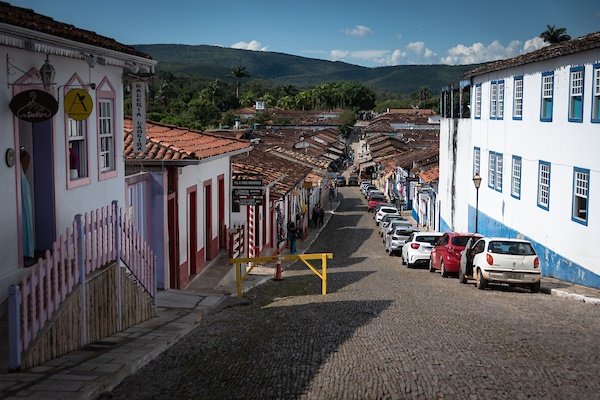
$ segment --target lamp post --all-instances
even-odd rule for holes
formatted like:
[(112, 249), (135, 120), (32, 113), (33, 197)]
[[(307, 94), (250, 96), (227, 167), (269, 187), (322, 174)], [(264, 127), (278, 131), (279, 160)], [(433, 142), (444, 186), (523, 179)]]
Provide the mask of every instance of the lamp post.
[(478, 194), (482, 179), (480, 175), (479, 174), (475, 174), (475, 175), (472, 179), (475, 187), (476, 189), (476, 206), (475, 225), (475, 233), (478, 233)]

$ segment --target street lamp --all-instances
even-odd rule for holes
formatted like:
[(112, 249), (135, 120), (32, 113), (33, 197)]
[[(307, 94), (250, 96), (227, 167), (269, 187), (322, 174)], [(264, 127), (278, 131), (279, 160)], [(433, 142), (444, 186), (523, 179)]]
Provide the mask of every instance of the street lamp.
[(476, 189), (476, 205), (475, 226), (475, 233), (478, 233), (478, 194), (482, 179), (480, 175), (479, 174), (475, 174), (475, 175), (472, 179)]

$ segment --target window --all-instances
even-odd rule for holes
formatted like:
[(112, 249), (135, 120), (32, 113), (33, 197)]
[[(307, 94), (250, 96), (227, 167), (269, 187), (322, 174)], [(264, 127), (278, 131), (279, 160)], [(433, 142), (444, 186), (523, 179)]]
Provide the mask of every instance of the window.
[(98, 118), (98, 124), (99, 122), (98, 130), (100, 142), (100, 168), (102, 172), (110, 171), (115, 169), (115, 159), (113, 117), (113, 107), (112, 100), (103, 99), (99, 101)]
[(519, 76), (514, 78), (514, 86), (513, 109), (513, 120), (521, 120), (523, 115), (523, 77)]
[(85, 120), (79, 121), (67, 117), (68, 136), (69, 178), (71, 181), (88, 177), (87, 164), (87, 128)]
[(494, 189), (496, 180), (495, 181), (496, 175), (496, 153), (490, 151), (489, 154), (489, 158), (488, 179), (488, 187)]
[(544, 122), (552, 122), (553, 102), (554, 72), (544, 72), (542, 75), (542, 90), (541, 109), (541, 113), (540, 120)]
[(573, 187), (573, 208), (572, 217), (573, 221), (586, 225), (588, 220), (588, 195), (590, 171), (586, 169), (574, 168)]
[(473, 176), (480, 174), (480, 150), (479, 146), (474, 148), (473, 161)]
[(481, 109), (482, 95), (482, 91), (481, 84), (477, 84), (475, 87), (475, 94), (474, 92), (475, 102), (474, 100), (475, 108), (474, 115), (475, 119), (480, 119), (481, 117)]
[(497, 115), (497, 84), (496, 80), (491, 82), (490, 93), (490, 119), (495, 119)]
[(520, 199), (521, 185), (521, 179), (522, 161), (521, 157), (513, 156), (512, 161), (511, 187), (511, 196), (517, 199)]
[(503, 171), (503, 155), (504, 154), (496, 153), (496, 181), (495, 190), (496, 190), (500, 192), (502, 191)]
[(539, 162), (538, 183), (538, 197), (537, 202), (538, 206), (546, 210), (549, 210), (550, 182), (551, 165), (547, 162), (541, 161)]
[(569, 109), (569, 122), (583, 122), (583, 93), (584, 71), (583, 65), (580, 67), (575, 67), (570, 69), (570, 86)]
[(104, 78), (97, 87), (96, 91), (97, 101), (96, 105), (97, 115), (97, 152), (99, 180), (105, 180), (118, 176), (117, 165), (117, 154), (118, 148), (115, 135), (116, 114), (115, 110), (116, 98), (116, 92), (109, 79)]
[(503, 80), (499, 81), (491, 81), (490, 100), (490, 119), (503, 119), (504, 107), (504, 81)]
[(595, 64), (593, 71), (593, 89), (592, 108), (593, 106), (592, 113), (592, 122), (596, 123), (600, 123), (600, 64)]

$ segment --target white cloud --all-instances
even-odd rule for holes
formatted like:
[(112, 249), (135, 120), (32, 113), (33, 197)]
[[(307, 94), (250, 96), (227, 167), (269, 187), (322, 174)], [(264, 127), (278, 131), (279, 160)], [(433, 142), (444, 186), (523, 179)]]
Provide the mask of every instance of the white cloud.
[(498, 40), (495, 40), (487, 46), (481, 43), (475, 43), (470, 46), (459, 44), (449, 49), (446, 56), (439, 59), (442, 63), (451, 65), (479, 63), (499, 60), (513, 57), (539, 49), (547, 45), (538, 36), (528, 40), (522, 46), (520, 41), (516, 40), (511, 41), (507, 46), (503, 46)]
[(372, 30), (369, 27), (361, 25), (357, 25), (353, 28), (349, 29), (344, 29), (343, 31), (345, 34), (354, 36), (359, 37), (363, 37), (372, 34)]
[(397, 65), (401, 63), (406, 57), (406, 52), (402, 52), (404, 51), (397, 49), (392, 52), (392, 54), (390, 60), (391, 61), (391, 65)]
[(261, 42), (255, 40), (251, 40), (250, 42), (241, 41), (233, 44), (232, 43), (231, 48), (250, 50), (257, 51), (267, 51), (268, 47), (266, 46), (262, 46)]
[(417, 41), (419, 42), (415, 42), (409, 43), (406, 47), (406, 49), (411, 51), (418, 57), (419, 61), (425, 61), (424, 59), (430, 58), (436, 55), (433, 51), (426, 47), (425, 43), (421, 41)]

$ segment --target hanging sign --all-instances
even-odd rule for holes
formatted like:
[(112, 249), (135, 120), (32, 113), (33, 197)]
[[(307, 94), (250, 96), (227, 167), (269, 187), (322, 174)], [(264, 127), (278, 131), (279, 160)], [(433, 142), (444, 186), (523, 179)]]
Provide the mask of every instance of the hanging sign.
[(9, 106), (14, 115), (20, 119), (29, 122), (42, 122), (50, 119), (58, 112), (58, 101), (51, 95), (44, 91), (36, 89), (32, 89), (21, 92), (14, 96), (10, 102)]
[(146, 82), (133, 82), (132, 87), (132, 102), (133, 142), (134, 152), (145, 152), (146, 148)]
[(93, 102), (91, 97), (87, 91), (82, 89), (76, 88), (77, 89), (72, 89), (67, 92), (64, 98), (64, 105), (65, 111), (70, 118), (77, 121), (81, 121), (87, 119), (91, 113), (93, 108)]

